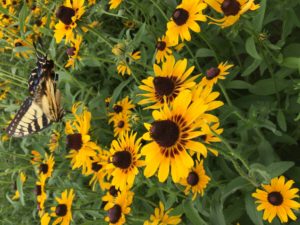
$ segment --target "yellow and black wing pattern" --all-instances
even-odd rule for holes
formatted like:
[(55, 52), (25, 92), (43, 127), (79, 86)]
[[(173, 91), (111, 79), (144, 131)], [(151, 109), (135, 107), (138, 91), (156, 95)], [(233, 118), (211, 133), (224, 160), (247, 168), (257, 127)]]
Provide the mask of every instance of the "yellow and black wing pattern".
[(54, 65), (52, 60), (47, 60), (47, 56), (40, 58), (38, 58), (37, 67), (33, 69), (30, 75), (28, 82), (28, 88), (30, 96), (24, 101), (14, 118), (6, 129), (9, 136), (18, 137), (23, 137), (40, 131), (49, 126), (53, 122), (57, 122), (61, 120), (64, 115), (64, 111), (60, 104), (60, 92), (57, 88), (56, 84), (58, 77), (55, 73), (53, 69)]
[(40, 131), (49, 126), (52, 122), (48, 117), (43, 111), (41, 107), (36, 103), (32, 97), (28, 97), (23, 103), (14, 118), (6, 129), (7, 132), (9, 136), (18, 137), (23, 137)]

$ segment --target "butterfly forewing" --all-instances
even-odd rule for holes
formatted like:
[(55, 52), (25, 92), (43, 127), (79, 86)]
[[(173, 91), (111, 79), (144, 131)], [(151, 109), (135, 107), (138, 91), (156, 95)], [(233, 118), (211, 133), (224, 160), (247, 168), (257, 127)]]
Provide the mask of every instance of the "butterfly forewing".
[(7, 133), (11, 136), (16, 137), (21, 137), (29, 135), (37, 132), (47, 127), (51, 124), (51, 121), (43, 111), (39, 105), (30, 97), (28, 97), (23, 103), (19, 110), (10, 124), (6, 129)]

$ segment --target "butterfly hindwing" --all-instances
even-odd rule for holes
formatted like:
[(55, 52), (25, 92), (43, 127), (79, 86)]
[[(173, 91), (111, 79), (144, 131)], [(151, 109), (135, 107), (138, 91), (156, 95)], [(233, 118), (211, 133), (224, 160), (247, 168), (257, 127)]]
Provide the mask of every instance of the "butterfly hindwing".
[(15, 137), (21, 137), (29, 135), (38, 132), (43, 129), (47, 127), (51, 124), (51, 121), (43, 111), (39, 105), (30, 97), (28, 97), (23, 103), (19, 110), (15, 116), (15, 118), (14, 118), (6, 129), (8, 135)]

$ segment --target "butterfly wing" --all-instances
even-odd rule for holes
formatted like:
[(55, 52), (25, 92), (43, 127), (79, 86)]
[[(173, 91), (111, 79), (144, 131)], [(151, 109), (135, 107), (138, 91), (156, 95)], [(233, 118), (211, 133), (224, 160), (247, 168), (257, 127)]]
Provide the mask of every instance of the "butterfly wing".
[(21, 137), (29, 135), (40, 131), (47, 127), (51, 124), (51, 121), (43, 111), (39, 105), (30, 97), (28, 97), (23, 103), (14, 118), (6, 129), (6, 133), (7, 132), (9, 136), (17, 137)]

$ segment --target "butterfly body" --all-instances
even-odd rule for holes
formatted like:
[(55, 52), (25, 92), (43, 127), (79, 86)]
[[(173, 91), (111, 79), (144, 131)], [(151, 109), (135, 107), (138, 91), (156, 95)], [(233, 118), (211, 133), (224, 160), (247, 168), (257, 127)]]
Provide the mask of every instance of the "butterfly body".
[(53, 70), (54, 66), (53, 61), (49, 60), (45, 57), (38, 57), (37, 67), (32, 71), (28, 81), (28, 88), (30, 96), (24, 101), (16, 115), (9, 125), (6, 129), (9, 136), (18, 137), (23, 137), (40, 131), (49, 126), (53, 122), (57, 122), (61, 120), (64, 115), (64, 111), (61, 106), (61, 97), (60, 92), (56, 84), (58, 77)]

